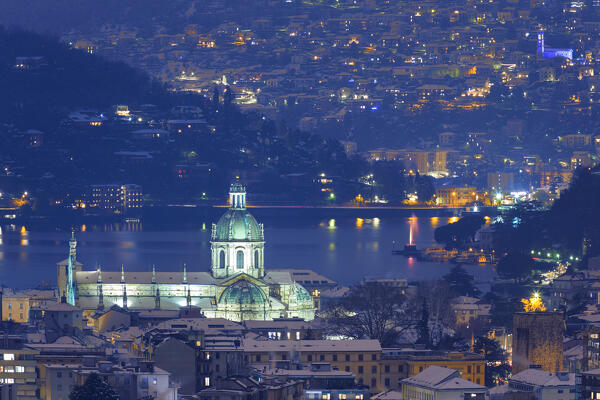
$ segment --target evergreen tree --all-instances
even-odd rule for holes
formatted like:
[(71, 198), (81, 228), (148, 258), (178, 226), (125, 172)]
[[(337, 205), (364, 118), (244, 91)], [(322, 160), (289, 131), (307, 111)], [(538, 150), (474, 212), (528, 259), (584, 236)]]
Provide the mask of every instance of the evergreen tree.
[(218, 88), (214, 88), (213, 92), (212, 101), (213, 108), (214, 110), (218, 110), (220, 105), (219, 96), (219, 92)]
[(498, 380), (502, 380), (508, 377), (510, 369), (505, 352), (497, 341), (484, 336), (481, 336), (476, 338), (474, 346), (474, 352), (481, 354), (484, 356), (486, 362), (485, 373), (485, 386), (492, 387), (497, 384)]
[(473, 284), (474, 279), (472, 275), (468, 274), (466, 270), (459, 264), (452, 268), (450, 272), (442, 278), (450, 285), (450, 289), (458, 295), (465, 296), (474, 296), (478, 295), (479, 291)]
[(98, 374), (92, 373), (85, 382), (84, 385), (75, 387), (68, 398), (71, 400), (119, 400), (119, 396), (113, 388), (112, 386), (102, 380)]

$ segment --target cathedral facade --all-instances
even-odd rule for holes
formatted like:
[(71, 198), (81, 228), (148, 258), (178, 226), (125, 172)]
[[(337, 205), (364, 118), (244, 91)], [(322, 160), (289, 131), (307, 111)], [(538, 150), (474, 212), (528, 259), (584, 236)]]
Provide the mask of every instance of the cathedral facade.
[(236, 321), (299, 317), (308, 320), (314, 319), (315, 309), (312, 297), (305, 288), (293, 280), (290, 271), (266, 271), (264, 265), (264, 229), (246, 209), (246, 192), (242, 185), (235, 183), (231, 185), (229, 197), (230, 207), (217, 223), (212, 225), (211, 240), (211, 265), (210, 272), (187, 271), (186, 267), (180, 272), (158, 272), (153, 267), (151, 272), (126, 272), (123, 267), (120, 272), (96, 270), (86, 270), (76, 259), (76, 237), (71, 237), (69, 258), (57, 264), (57, 282), (62, 300), (86, 310), (99, 310), (116, 305), (129, 309), (152, 309), (175, 310), (184, 307), (199, 307), (206, 317), (220, 317)]

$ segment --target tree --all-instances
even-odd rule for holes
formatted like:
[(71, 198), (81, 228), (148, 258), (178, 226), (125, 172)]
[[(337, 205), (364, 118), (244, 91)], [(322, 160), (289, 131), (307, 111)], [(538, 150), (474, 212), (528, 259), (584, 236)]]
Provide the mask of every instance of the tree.
[(499, 381), (507, 378), (510, 372), (510, 367), (508, 364), (506, 354), (505, 352), (497, 341), (484, 336), (480, 336), (476, 338), (474, 345), (474, 352), (481, 354), (484, 356), (486, 362), (485, 371), (485, 385), (488, 387), (494, 387)]
[(473, 283), (474, 279), (472, 275), (468, 274), (466, 270), (459, 264), (452, 268), (448, 274), (446, 274), (443, 278), (449, 285), (452, 291), (459, 295), (464, 296), (476, 296), (479, 294), (479, 290), (475, 287)]
[(476, 233), (484, 223), (485, 221), (483, 217), (478, 215), (469, 215), (462, 218), (458, 221), (447, 225), (436, 228), (434, 235), (435, 240), (440, 243), (445, 243), (447, 247), (458, 248), (464, 247), (468, 242), (472, 241)]
[(334, 330), (337, 334), (356, 339), (370, 338), (379, 340), (382, 346), (389, 346), (394, 344), (398, 336), (404, 331), (414, 326), (414, 316), (406, 311), (412, 309), (406, 306), (406, 296), (402, 294), (401, 289), (387, 286), (374, 282), (365, 282), (351, 288), (347, 295), (343, 297), (333, 309), (331, 319)]
[(530, 256), (520, 253), (510, 253), (501, 258), (497, 266), (497, 271), (499, 276), (504, 279), (514, 279), (517, 283), (530, 275), (533, 267), (533, 261)]
[(98, 374), (92, 373), (90, 375), (82, 386), (78, 386), (74, 388), (69, 397), (70, 400), (119, 400), (119, 396), (113, 388), (107, 383), (102, 380)]
[(395, 161), (380, 161), (373, 164), (373, 171), (374, 179), (381, 190), (384, 197), (392, 203), (400, 203), (405, 197), (405, 186), (404, 167), (403, 163)]
[(431, 340), (429, 328), (429, 313), (427, 301), (424, 298), (422, 305), (421, 319), (419, 321), (417, 325), (417, 330), (418, 338), (416, 343), (419, 344), (425, 345), (425, 347), (429, 347), (431, 343)]

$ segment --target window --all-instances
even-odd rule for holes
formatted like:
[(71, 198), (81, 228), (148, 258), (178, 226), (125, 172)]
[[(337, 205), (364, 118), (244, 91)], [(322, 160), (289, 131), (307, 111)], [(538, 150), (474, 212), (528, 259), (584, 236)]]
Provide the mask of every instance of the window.
[(467, 373), (471, 373), (472, 371), (471, 365), (468, 365), (467, 368)]
[(61, 378), (62, 376), (62, 372), (57, 372), (57, 378)]
[(376, 378), (372, 378), (371, 381), (371, 385), (372, 389), (374, 387), (376, 387), (377, 383)]
[(20, 309), (23, 309), (23, 303), (20, 303), (19, 306)]
[(309, 354), (307, 357), (308, 362), (309, 361), (312, 361), (312, 355)]
[(259, 362), (261, 361), (261, 355), (256, 355), (256, 361)]
[(219, 268), (225, 268), (225, 252), (224, 250), (220, 250), (219, 255)]
[(391, 372), (390, 371), (390, 365), (385, 365), (384, 367), (384, 371), (387, 373)]
[(386, 387), (390, 387), (390, 379), (388, 378), (386, 378), (384, 382)]
[(362, 374), (364, 371), (364, 367), (362, 366), (358, 366), (358, 373)]
[(62, 386), (63, 385), (59, 384), (56, 386), (57, 390), (58, 391), (62, 391)]
[(561, 394), (563, 393), (563, 390), (562, 389), (558, 389), (558, 393)]
[(345, 370), (346, 372), (350, 372), (350, 367), (349, 366), (345, 366)]
[(239, 270), (240, 269), (244, 268), (244, 254), (242, 250), (238, 250), (236, 254), (236, 266)]
[(403, 365), (398, 365), (398, 372), (401, 373), (403, 372)]
[(377, 360), (377, 355), (376, 354), (372, 354), (372, 357), (371, 357), (373, 361)]
[(204, 384), (206, 387), (210, 386), (210, 377), (206, 376), (205, 378), (204, 376)]
[(350, 361), (350, 355), (348, 354), (345, 355), (345, 360), (348, 361)]
[(476, 367), (476, 372), (479, 373), (481, 372), (481, 367), (482, 366), (478, 365)]
[(9, 361), (11, 361), (15, 359), (15, 355), (10, 353), (6, 353), (3, 355), (3, 359)]
[(371, 371), (373, 374), (377, 373), (377, 366), (373, 365), (375, 366), (372, 366)]
[(325, 355), (321, 354), (320, 357), (320, 361), (324, 361), (325, 359)]
[(336, 361), (337, 363), (338, 359), (338, 358), (336, 354), (332, 355), (332, 361)]
[(254, 252), (254, 264), (255, 268), (258, 268), (259, 266), (259, 252), (260, 251), (256, 250)]
[(23, 313), (20, 313), (20, 319), (23, 320), (24, 316), (23, 318)]
[(8, 305), (8, 309), (12, 309), (12, 305), (10, 302)]
[(363, 354), (359, 354), (358, 356), (358, 360), (361, 361), (363, 361)]

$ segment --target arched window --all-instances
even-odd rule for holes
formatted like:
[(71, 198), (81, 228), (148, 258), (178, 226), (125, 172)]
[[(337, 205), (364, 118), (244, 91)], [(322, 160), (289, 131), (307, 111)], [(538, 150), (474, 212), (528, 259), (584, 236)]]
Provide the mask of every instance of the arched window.
[(260, 251), (256, 250), (254, 252), (254, 267), (257, 268), (259, 267), (259, 252)]
[(219, 265), (218, 263), (219, 268), (225, 268), (225, 252), (224, 250), (220, 250), (219, 253)]
[(238, 250), (236, 254), (236, 267), (240, 269), (244, 267), (244, 254), (242, 250)]

